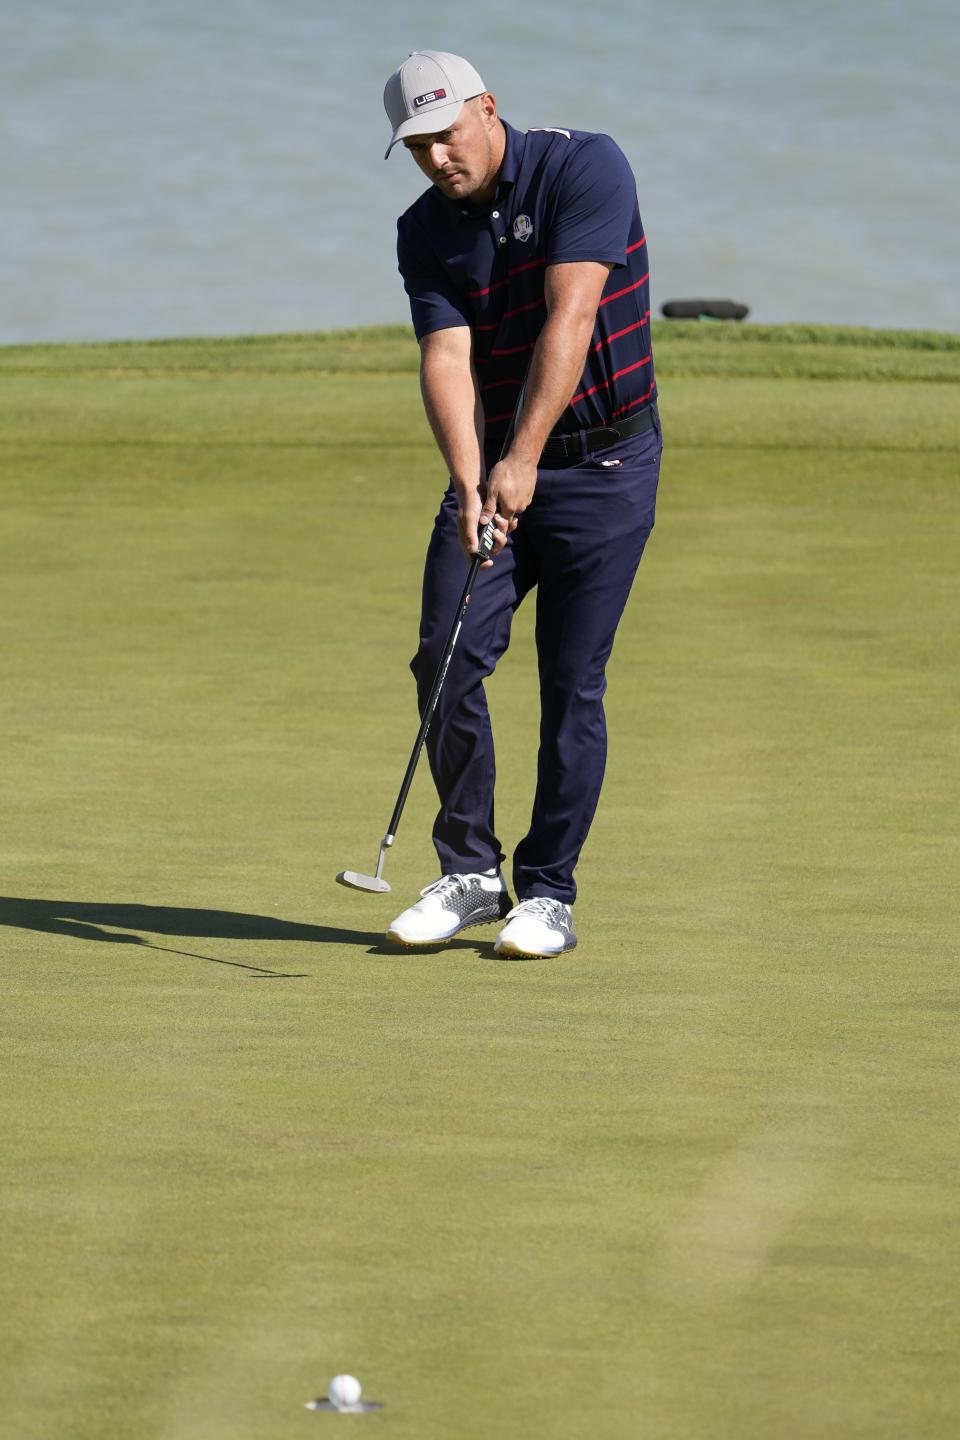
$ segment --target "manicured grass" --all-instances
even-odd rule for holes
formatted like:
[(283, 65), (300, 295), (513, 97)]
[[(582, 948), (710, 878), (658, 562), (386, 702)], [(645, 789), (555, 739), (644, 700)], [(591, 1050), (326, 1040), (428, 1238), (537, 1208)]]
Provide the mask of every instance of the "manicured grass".
[[(484, 929), (435, 952), (394, 954), (379, 941), (385, 923), (436, 873), (428, 832), (435, 803), (424, 766), (387, 865), (393, 897), (353, 895), (331, 883), (339, 868), (371, 869), (417, 725), (410, 677), (423, 545), (445, 479), (419, 409), (413, 343), (405, 332), (0, 350), (2, 734), (5, 1010), (0, 1348), (7, 1433), (78, 1440), (284, 1440), (351, 1425), (401, 1440), (622, 1440), (832, 1440), (951, 1436), (960, 1395), (956, 1377), (957, 898), (960, 344), (956, 337), (784, 327), (659, 326), (656, 341), (667, 441), (659, 518), (609, 670), (610, 763), (602, 806), (578, 874), (580, 949), (554, 963), (499, 963)], [(537, 722), (529, 615), (520, 614), (512, 649), (493, 682), (501, 834), (515, 843), (529, 816)], [(358, 1373), (382, 1414), (346, 1420), (302, 1409), (338, 1369)]]

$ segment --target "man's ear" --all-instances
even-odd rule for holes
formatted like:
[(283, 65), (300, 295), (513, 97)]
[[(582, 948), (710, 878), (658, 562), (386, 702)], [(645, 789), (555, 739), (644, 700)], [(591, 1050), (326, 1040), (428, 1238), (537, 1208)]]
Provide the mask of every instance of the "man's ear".
[(489, 128), (497, 119), (497, 110), (495, 98), (491, 92), (486, 92), (479, 97), (481, 112)]

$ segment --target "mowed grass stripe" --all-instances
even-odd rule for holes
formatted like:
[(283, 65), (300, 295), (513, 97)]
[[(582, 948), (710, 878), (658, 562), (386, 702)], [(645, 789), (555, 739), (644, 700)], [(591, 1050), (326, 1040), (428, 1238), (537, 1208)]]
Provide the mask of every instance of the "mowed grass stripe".
[[(61, 379), (39, 385), (22, 378), (3, 381), (8, 410), (0, 438), (4, 445), (30, 444), (32, 435), (43, 433), (45, 447), (236, 446), (287, 451), (305, 446), (333, 452), (331, 472), (339, 451), (364, 451), (367, 458), (425, 448), (422, 460), (407, 452), (404, 463), (436, 475), (440, 465), (420, 406), (416, 378), (347, 378), (259, 377), (244, 388), (233, 380), (197, 382), (177, 376), (161, 381), (135, 377), (113, 385), (97, 385), (80, 403), (72, 382)], [(898, 383), (838, 381), (784, 384), (781, 380), (716, 379), (708, 386), (698, 379), (663, 379), (661, 405), (670, 448), (728, 446), (753, 450), (955, 451), (960, 444), (958, 389), (945, 383), (906, 388)], [(404, 424), (396, 424), (397, 412), (404, 412)]]
[[(306, 373), (315, 378), (343, 372), (373, 377), (417, 372), (418, 354), (410, 328), (396, 325), (313, 334), (112, 342), (87, 345), (25, 345), (0, 348), (0, 375), (22, 374), (50, 378), (62, 373), (111, 381), (126, 375), (249, 378), (255, 375)], [(908, 383), (936, 380), (957, 384), (960, 336), (941, 332), (916, 332), (837, 326), (707, 324), (653, 320), (652, 329), (659, 372), (666, 375), (773, 376), (789, 379), (894, 379)]]
[[(956, 1262), (957, 604), (956, 377), (921, 385), (804, 379), (811, 350), (855, 352), (830, 335), (796, 344), (794, 378), (684, 378), (662, 361), (667, 446), (659, 517), (610, 666), (608, 785), (579, 873), (581, 948), (555, 965), (499, 964), (484, 929), (437, 953), (389, 953), (378, 941), (385, 921), (433, 875), (430, 778), (419, 774), (389, 866), (395, 895), (379, 902), (334, 887), (336, 869), (371, 866), (417, 723), (407, 663), (415, 641), (423, 545), (445, 480), (420, 412), (415, 376), (263, 377), (274, 341), (209, 343), (210, 365), (243, 353), (250, 375), (88, 381), (102, 347), (63, 348), (44, 377), (3, 375), (0, 639), (3, 643), (5, 1036), (2, 1343), (6, 1419), (14, 1435), (269, 1440), (334, 1422), (301, 1409), (337, 1370), (352, 1370), (387, 1408), (369, 1421), (392, 1437), (782, 1437), (948, 1435), (956, 1407), (955, 1329), (945, 1277)], [(509, 846), (527, 825), (537, 724), (530, 613), (519, 612), (512, 649), (490, 686), (498, 744), (498, 823)], [(741, 341), (707, 327), (687, 342), (719, 369)], [(383, 366), (393, 333), (352, 338), (356, 365)]]

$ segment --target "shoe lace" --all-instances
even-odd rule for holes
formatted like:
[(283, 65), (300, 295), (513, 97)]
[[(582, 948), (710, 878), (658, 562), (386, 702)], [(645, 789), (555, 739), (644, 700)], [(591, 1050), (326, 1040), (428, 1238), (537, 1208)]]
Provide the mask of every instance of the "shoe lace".
[(521, 903), (517, 908), (522, 911), (524, 915), (551, 921), (566, 921), (566, 911), (563, 903), (553, 897), (534, 897)]
[(458, 874), (444, 875), (437, 881), (430, 884), (421, 891), (421, 897), (430, 894), (434, 894), (442, 898), (464, 892), (467, 888), (465, 877)]

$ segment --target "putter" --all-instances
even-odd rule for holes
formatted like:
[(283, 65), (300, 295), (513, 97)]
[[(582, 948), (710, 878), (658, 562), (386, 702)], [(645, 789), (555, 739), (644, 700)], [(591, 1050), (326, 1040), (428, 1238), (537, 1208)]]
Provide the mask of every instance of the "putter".
[[(336, 881), (349, 888), (378, 893), (390, 893), (391, 887), (382, 875), (386, 852), (393, 845), (403, 810), (461, 629), (464, 617), (481, 564), (491, 556), (495, 531), (494, 522), (492, 518), (478, 538), (478, 549), (471, 562), (463, 592), (426, 704), (420, 726), (393, 811), (380, 847), (375, 875), (346, 870), (337, 874)], [(522, 387), (501, 451), (502, 459), (510, 444), (523, 401)]]

